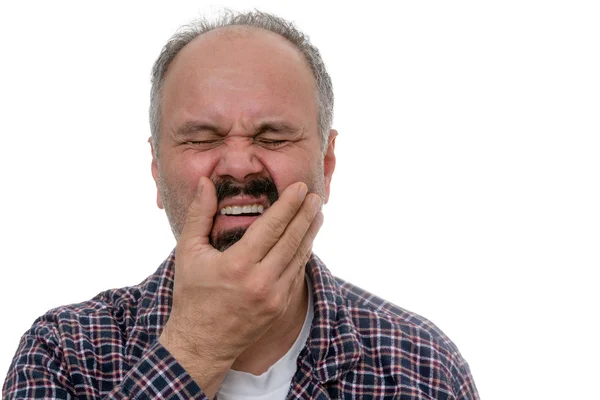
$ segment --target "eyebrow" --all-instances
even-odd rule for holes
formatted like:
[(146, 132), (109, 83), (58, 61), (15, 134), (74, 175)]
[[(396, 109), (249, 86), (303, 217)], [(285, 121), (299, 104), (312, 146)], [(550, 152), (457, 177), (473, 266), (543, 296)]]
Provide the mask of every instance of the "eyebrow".
[[(196, 121), (188, 121), (178, 128), (176, 129), (175, 134), (176, 137), (184, 138), (189, 137), (201, 131), (208, 131), (222, 136), (221, 130), (217, 126), (207, 123)], [(258, 125), (254, 133), (256, 135), (267, 132), (273, 132), (285, 134), (294, 134), (298, 133), (299, 129), (285, 122), (263, 122)]]
[(219, 128), (215, 126), (208, 123), (204, 123), (196, 121), (188, 121), (178, 128), (176, 129), (175, 134), (176, 137), (187, 137), (191, 136), (196, 133), (202, 131), (210, 131), (215, 133), (220, 134)]
[(259, 124), (256, 130), (255, 134), (263, 133), (268, 131), (286, 134), (291, 134), (298, 133), (299, 129), (288, 124), (284, 122), (264, 122)]

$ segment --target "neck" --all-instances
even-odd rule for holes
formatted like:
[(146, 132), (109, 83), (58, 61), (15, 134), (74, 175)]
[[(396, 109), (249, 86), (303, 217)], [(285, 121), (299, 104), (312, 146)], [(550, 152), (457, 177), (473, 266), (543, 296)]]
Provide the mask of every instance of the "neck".
[(236, 360), (233, 364), (231, 369), (250, 373), (254, 375), (260, 375), (265, 372), (282, 357), (286, 354), (289, 349), (293, 346), (302, 328), (306, 316), (308, 300), (308, 292), (306, 280), (303, 278), (301, 283), (297, 285), (296, 289), (292, 296), (290, 304), (285, 313), (278, 319), (273, 324), (259, 340), (245, 350)]

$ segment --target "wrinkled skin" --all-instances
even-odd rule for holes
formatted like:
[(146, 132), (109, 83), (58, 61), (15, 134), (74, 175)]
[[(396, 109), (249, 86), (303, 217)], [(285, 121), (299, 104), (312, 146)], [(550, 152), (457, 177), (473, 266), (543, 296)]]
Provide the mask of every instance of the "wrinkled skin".
[[(304, 269), (323, 218), (319, 207), (328, 200), (331, 179), (335, 166), (334, 144), (337, 133), (332, 130), (324, 150), (317, 130), (317, 112), (315, 86), (311, 72), (301, 53), (283, 38), (259, 29), (235, 27), (209, 32), (196, 39), (181, 50), (168, 70), (162, 95), (161, 128), (158, 160), (153, 158), (152, 173), (157, 185), (157, 205), (165, 209), (177, 240), (172, 310), (159, 341), (185, 368), (209, 398), (213, 398), (229, 368), (260, 374), (286, 353), (297, 337), (306, 313), (307, 297)], [(218, 200), (214, 183), (225, 180), (239, 187), (267, 177), (274, 182), (279, 200), (273, 202), (266, 192), (250, 195), (241, 193)], [(220, 215), (223, 206), (259, 204), (266, 208), (264, 215), (241, 217)], [(245, 232), (220, 249), (213, 247), (221, 235), (240, 229)]]

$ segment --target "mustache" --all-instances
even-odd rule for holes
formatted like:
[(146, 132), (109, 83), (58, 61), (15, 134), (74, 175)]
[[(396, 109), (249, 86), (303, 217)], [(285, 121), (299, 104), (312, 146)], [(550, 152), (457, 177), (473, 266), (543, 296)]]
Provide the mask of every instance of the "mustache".
[(277, 188), (272, 178), (268, 177), (263, 178), (257, 178), (242, 184), (237, 183), (231, 179), (219, 179), (214, 182), (217, 195), (217, 201), (220, 202), (227, 198), (242, 195), (258, 198), (264, 195), (268, 200), (270, 206), (279, 198)]

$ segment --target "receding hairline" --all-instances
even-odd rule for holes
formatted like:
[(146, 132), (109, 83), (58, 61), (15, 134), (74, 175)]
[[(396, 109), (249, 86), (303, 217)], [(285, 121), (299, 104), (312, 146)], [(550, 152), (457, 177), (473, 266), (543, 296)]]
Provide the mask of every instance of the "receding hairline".
[[(308, 95), (314, 98), (317, 117), (317, 132), (318, 128), (318, 88), (310, 64), (303, 53), (299, 50), (295, 44), (277, 33), (258, 27), (242, 25), (222, 27), (209, 31), (197, 36), (179, 50), (176, 55), (171, 61), (163, 76), (163, 80), (159, 94), (161, 102), (165, 100), (166, 93), (172, 92), (173, 87), (178, 85), (178, 81), (190, 71), (194, 70), (196, 61), (201, 63), (204, 58), (211, 58), (210, 51), (218, 47), (223, 40), (251, 39), (255, 37), (268, 38), (267, 42), (260, 43), (268, 50), (272, 48), (282, 59), (281, 63), (289, 65), (280, 76), (284, 79), (304, 86), (309, 91)], [(210, 68), (228, 66), (228, 60), (223, 63), (217, 61), (216, 63), (209, 61)], [(212, 41), (204, 48), (202, 41)], [(283, 46), (284, 50), (277, 53), (278, 46)], [(160, 113), (164, 112), (165, 108), (161, 106)], [(159, 120), (164, 121), (162, 114)], [(242, 56), (240, 60), (246, 59)], [(260, 56), (259, 60), (264, 59)], [(259, 66), (259, 70), (263, 69)]]
[(211, 40), (217, 41), (222, 39), (226, 40), (247, 39), (258, 35), (273, 38), (292, 52), (302, 64), (310, 75), (314, 90), (317, 90), (316, 80), (309, 61), (303, 52), (299, 49), (297, 45), (282, 35), (264, 28), (247, 25), (227, 25), (229, 26), (218, 27), (198, 35), (179, 50), (168, 66), (163, 76), (165, 80), (174, 64), (176, 64), (183, 54), (192, 47), (202, 41)]
[[(301, 59), (305, 60), (308, 65), (313, 77), (311, 81), (316, 89), (316, 93), (318, 128), (322, 144), (322, 151), (326, 148), (333, 117), (334, 96), (332, 82), (318, 48), (312, 44), (309, 37), (297, 28), (293, 22), (278, 16), (257, 10), (245, 12), (227, 10), (222, 15), (212, 20), (205, 17), (200, 17), (183, 26), (167, 41), (152, 68), (149, 115), (149, 119), (153, 143), (157, 144), (160, 136), (160, 124), (161, 96), (165, 76), (175, 58), (184, 47), (194, 40), (211, 32), (217, 30), (231, 34), (246, 34), (263, 30), (282, 37), (301, 53)], [(158, 146), (155, 145), (155, 155), (158, 159)], [(225, 30), (220, 28), (238, 28)]]

